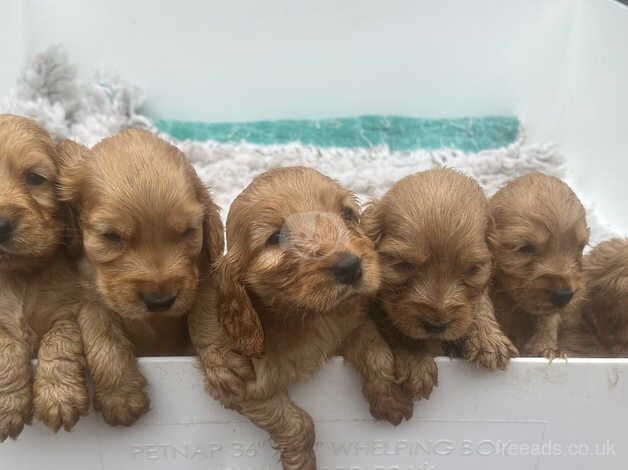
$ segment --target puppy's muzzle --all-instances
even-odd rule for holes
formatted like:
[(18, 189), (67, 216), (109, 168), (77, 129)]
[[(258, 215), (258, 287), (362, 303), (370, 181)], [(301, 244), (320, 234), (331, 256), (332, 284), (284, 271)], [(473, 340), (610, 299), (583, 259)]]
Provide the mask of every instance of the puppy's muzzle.
[(0, 217), (0, 245), (3, 245), (7, 243), (12, 240), (14, 230), (14, 226), (13, 222), (9, 219), (4, 217)]
[(148, 311), (153, 312), (161, 312), (169, 310), (174, 304), (178, 296), (170, 293), (156, 292), (150, 292), (142, 295), (142, 299), (145, 304)]
[(568, 288), (561, 288), (557, 289), (550, 289), (549, 294), (550, 302), (555, 306), (559, 308), (566, 307), (564, 306), (568, 305), (574, 296), (574, 291)]
[(356, 283), (361, 279), (363, 274), (362, 269), (362, 261), (360, 257), (349, 253), (342, 253), (334, 264), (331, 269), (338, 282), (349, 285)]
[(419, 322), (425, 331), (431, 334), (439, 334), (445, 332), (449, 326), (451, 322), (437, 323), (430, 322), (419, 318)]

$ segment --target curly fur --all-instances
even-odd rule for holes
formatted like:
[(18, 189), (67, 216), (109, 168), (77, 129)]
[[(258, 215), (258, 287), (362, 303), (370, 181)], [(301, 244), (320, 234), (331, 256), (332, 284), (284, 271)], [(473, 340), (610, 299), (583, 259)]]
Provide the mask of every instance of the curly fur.
[[(33, 121), (12, 115), (0, 115), (0, 217), (11, 222), (13, 233), (0, 248), (0, 442), (8, 437), (16, 438), (33, 415), (56, 431), (61, 427), (69, 431), (81, 415), (87, 414), (89, 399), (84, 373), (84, 358), (78, 326), (76, 321), (79, 305), (75, 273), (70, 257), (70, 232), (66, 230), (68, 217), (58, 199), (55, 189), (59, 161), (57, 151), (49, 135)], [(31, 367), (31, 357), (38, 358), (38, 365), (33, 375)]]
[[(267, 431), (280, 449), (283, 467), (287, 469), (316, 469), (313, 447), (314, 429), (310, 416), (290, 400), (286, 390), (290, 384), (308, 379), (331, 357), (339, 353), (357, 368), (363, 378), (363, 390), (374, 416), (397, 424), (412, 413), (412, 402), (394, 382), (394, 365), (392, 353), (366, 315), (367, 296), (374, 293), (380, 285), (380, 268), (372, 244), (358, 227), (358, 207), (352, 194), (330, 179), (311, 169), (296, 167), (272, 170), (258, 177), (240, 194), (231, 207), (227, 221), (228, 253), (217, 262), (216, 275), (202, 291), (190, 317), (190, 332), (206, 375), (209, 393), (228, 407), (236, 410)], [(341, 283), (332, 272), (340, 257), (349, 253), (361, 258), (362, 276), (351, 283)]]
[[(589, 232), (583, 207), (578, 198), (566, 184), (557, 178), (537, 173), (533, 173), (513, 180), (492, 197), (489, 204), (494, 223), (489, 238), (489, 243), (494, 254), (496, 267), (494, 283), (491, 293), (498, 319), (503, 329), (524, 354), (532, 356), (543, 356), (551, 358), (562, 355), (557, 346), (557, 331), (561, 320), (577, 311), (584, 295), (584, 284), (582, 270), (583, 251), (589, 239)], [(566, 289), (573, 292), (573, 298), (564, 307), (557, 306), (552, 302), (551, 291), (557, 289)]]
[(574, 314), (565, 319), (560, 327), (558, 336), (560, 348), (572, 357), (626, 357), (628, 353), (628, 239), (614, 239), (598, 244), (584, 259), (583, 268), (586, 287), (586, 292), (581, 308)]
[(364, 212), (361, 225), (376, 245), (382, 269), (382, 284), (377, 300), (371, 307), (371, 315), (395, 352), (398, 378), (416, 398), (427, 398), (438, 381), (433, 355), (443, 350), (480, 364), (490, 369), (503, 368), (516, 350), (497, 326), (487, 291), (491, 273), (491, 255), (486, 240), (489, 223), (487, 201), (479, 185), (470, 178), (450, 169), (439, 169), (414, 174), (399, 181), (379, 200), (371, 203)]
[[(199, 280), (208, 276), (212, 263), (223, 252), (223, 228), (217, 208), (182, 152), (146, 131), (126, 130), (101, 142), (91, 150), (68, 141), (59, 143), (62, 160), (60, 183), (61, 197), (70, 205), (75, 213), (83, 249), (79, 265), (84, 299), (79, 319), (88, 365), (95, 384), (95, 405), (110, 425), (130, 425), (148, 410), (149, 400), (144, 390), (146, 382), (140, 372), (134, 355), (161, 355), (184, 354), (191, 349), (185, 316), (196, 298)], [(146, 298), (156, 293), (174, 298), (173, 302), (157, 311), (150, 308)]]

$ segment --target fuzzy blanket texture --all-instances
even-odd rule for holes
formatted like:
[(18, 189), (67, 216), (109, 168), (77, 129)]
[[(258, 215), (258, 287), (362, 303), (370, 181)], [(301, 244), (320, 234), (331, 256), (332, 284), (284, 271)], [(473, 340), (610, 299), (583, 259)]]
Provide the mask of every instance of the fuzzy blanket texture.
[[(204, 141), (181, 140), (159, 131), (153, 120), (141, 113), (140, 108), (145, 98), (141, 88), (126, 82), (117, 75), (101, 71), (85, 82), (78, 78), (76, 67), (71, 63), (62, 47), (56, 46), (35, 57), (24, 70), (14, 90), (0, 102), (0, 111), (27, 116), (37, 120), (57, 139), (70, 138), (90, 147), (104, 138), (128, 127), (139, 127), (155, 132), (184, 151), (205, 183), (210, 187), (214, 199), (222, 208), (225, 217), (229, 205), (254, 176), (274, 167), (298, 165), (310, 166), (334, 178), (357, 193), (363, 201), (379, 196), (400, 178), (418, 171), (443, 166), (455, 168), (477, 179), (489, 196), (509, 180), (526, 173), (537, 171), (563, 178), (567, 176), (566, 162), (553, 144), (526, 144), (522, 128), (515, 142), (505, 147), (468, 153), (450, 148), (427, 150), (397, 151), (385, 145), (346, 148), (313, 146), (298, 142), (273, 145), (261, 145), (248, 142), (224, 143), (210, 140)], [(596, 213), (585, 200), (592, 234), (592, 244), (617, 235), (600, 222)]]

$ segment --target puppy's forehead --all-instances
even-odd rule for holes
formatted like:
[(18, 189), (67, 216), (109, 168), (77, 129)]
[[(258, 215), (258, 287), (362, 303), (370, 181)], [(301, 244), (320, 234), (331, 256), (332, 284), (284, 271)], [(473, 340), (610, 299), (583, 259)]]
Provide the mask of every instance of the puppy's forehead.
[(412, 242), (432, 245), (449, 244), (455, 240), (484, 239), (488, 220), (488, 208), (486, 198), (478, 184), (471, 179), (455, 171), (443, 169), (419, 173), (403, 179), (393, 186), (381, 201), (385, 208), (383, 212), (385, 219), (385, 232)]
[(545, 232), (549, 235), (571, 233), (575, 232), (584, 237), (587, 231), (586, 216), (584, 208), (575, 194), (568, 185), (556, 178), (541, 174), (529, 174), (514, 180), (495, 194), (490, 202), (491, 211), (498, 227), (517, 227), (522, 230)]
[(55, 151), (53, 143), (48, 133), (31, 120), (11, 115), (0, 115), (0, 163), (4, 165), (19, 168), (25, 168), (35, 166), (44, 166), (43, 170), (56, 171), (53, 157)]
[(136, 212), (141, 217), (161, 217), (178, 210), (189, 208), (193, 211), (200, 207), (191, 173), (192, 171), (183, 154), (176, 148), (146, 133), (142, 133), (107, 139), (93, 149), (92, 155), (86, 162), (87, 187), (85, 201), (87, 205), (108, 206), (116, 209)]
[(228, 220), (233, 220), (245, 213), (249, 214), (250, 220), (268, 219), (268, 223), (279, 223), (288, 216), (299, 213), (320, 211), (337, 213), (341, 207), (348, 206), (357, 209), (357, 204), (351, 192), (342, 187), (338, 183), (314, 170), (301, 167), (292, 167), (272, 170), (257, 177), (236, 199), (230, 209)]

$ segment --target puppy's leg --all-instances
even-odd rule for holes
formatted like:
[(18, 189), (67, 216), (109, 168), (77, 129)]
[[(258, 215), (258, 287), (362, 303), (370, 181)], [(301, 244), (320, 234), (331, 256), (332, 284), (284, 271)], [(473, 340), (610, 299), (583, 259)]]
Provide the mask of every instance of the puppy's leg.
[(87, 362), (95, 385), (95, 395), (94, 406), (101, 411), (104, 419), (107, 423), (114, 426), (119, 425), (130, 426), (149, 409), (149, 399), (144, 390), (146, 382), (139, 369), (133, 350), (133, 346), (127, 338), (119, 322), (108, 312), (104, 311), (95, 305), (84, 306), (79, 316), (79, 323), (83, 340)]
[(215, 316), (204, 311), (204, 307), (198, 307), (190, 313), (188, 320), (190, 336), (195, 347), (207, 381), (208, 392), (216, 399), (228, 406), (230, 401), (237, 401), (243, 397), (246, 391), (246, 384), (255, 381), (255, 371), (249, 358), (232, 350), (221, 325)]
[(461, 356), (471, 362), (476, 363), (491, 370), (505, 369), (511, 357), (516, 357), (518, 353), (517, 349), (509, 339), (501, 330), (496, 320), (492, 303), (486, 292), (480, 301), (473, 324), (465, 336), (455, 342), (455, 346), (460, 352)]
[(565, 355), (558, 350), (558, 330), (561, 319), (559, 314), (547, 315), (537, 317), (536, 322), (536, 327), (535, 332), (526, 345), (524, 349), (526, 355), (534, 357), (545, 357), (551, 360), (558, 357), (565, 357)]
[(370, 406), (370, 411), (374, 418), (387, 420), (394, 425), (400, 424), (403, 418), (411, 419), (413, 411), (413, 401), (410, 393), (406, 391), (397, 383), (394, 358), (392, 352), (385, 341), (381, 336), (374, 323), (367, 321), (346, 339), (341, 351), (344, 358), (358, 370), (362, 377), (363, 382), (362, 391)]
[(284, 392), (265, 400), (244, 401), (235, 408), (242, 414), (246, 416), (255, 424), (269, 433), (271, 438), (277, 445), (281, 453), (282, 469), (287, 470), (316, 470), (316, 459), (314, 451), (315, 433), (313, 421), (309, 414), (299, 407)]
[(428, 399), (434, 387), (438, 385), (438, 373), (437, 366), (431, 354), (426, 351), (412, 351), (402, 348), (394, 348), (394, 354), (396, 377), (401, 383), (404, 389), (409, 392), (413, 400)]
[(34, 390), (34, 408), (35, 416), (56, 432), (62, 426), (67, 432), (75, 425), (79, 417), (87, 414), (89, 410), (89, 396), (85, 376), (85, 364), (81, 334), (78, 324), (73, 320), (61, 320), (54, 323), (52, 327), (42, 338), (38, 353), (38, 364), (35, 371)]
[(29, 424), (32, 417), (32, 390), (31, 349), (26, 338), (17, 338), (6, 330), (0, 327), (0, 443), (8, 437), (15, 439), (21, 432), (25, 424)]

